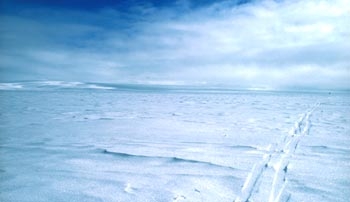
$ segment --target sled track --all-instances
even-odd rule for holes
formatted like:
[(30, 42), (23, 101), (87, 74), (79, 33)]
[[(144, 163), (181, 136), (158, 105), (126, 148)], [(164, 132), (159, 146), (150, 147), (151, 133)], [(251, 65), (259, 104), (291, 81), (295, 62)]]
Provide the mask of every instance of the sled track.
[[(259, 198), (259, 200), (264, 201), (272, 202), (289, 201), (291, 196), (289, 193), (285, 193), (284, 190), (288, 181), (287, 176), (289, 163), (299, 143), (303, 136), (308, 135), (311, 126), (310, 117), (313, 112), (320, 104), (316, 104), (311, 109), (304, 113), (294, 125), (290, 131), (281, 142), (275, 144), (271, 144), (268, 149), (266, 154), (264, 154), (262, 161), (256, 163), (248, 175), (242, 188), (241, 193), (234, 202), (246, 202), (253, 201), (253, 198)], [(263, 194), (258, 190), (262, 186), (266, 191), (266, 187), (267, 183), (270, 188), (269, 194)]]

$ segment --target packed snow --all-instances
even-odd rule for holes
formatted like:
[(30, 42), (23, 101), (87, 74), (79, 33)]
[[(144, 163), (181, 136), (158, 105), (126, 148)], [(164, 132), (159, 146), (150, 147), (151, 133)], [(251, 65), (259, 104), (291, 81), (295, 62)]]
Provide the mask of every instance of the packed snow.
[(0, 201), (16, 202), (67, 201), (109, 201), (113, 202), (158, 201), (172, 202), (179, 201), (231, 201), (266, 201), (270, 202), (289, 201), (297, 202), (304, 201), (349, 201), (350, 194), (350, 93), (321, 91), (308, 92), (233, 90), (178, 86), (174, 87), (131, 85), (119, 85), (71, 82), (44, 81), (34, 82), (0, 83)]

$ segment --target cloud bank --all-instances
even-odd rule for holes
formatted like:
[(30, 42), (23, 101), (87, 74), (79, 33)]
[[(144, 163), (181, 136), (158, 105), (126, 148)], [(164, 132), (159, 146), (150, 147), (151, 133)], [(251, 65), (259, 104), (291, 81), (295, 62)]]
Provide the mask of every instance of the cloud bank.
[(258, 1), (224, 1), (208, 2), (200, 5), (184, 0), (169, 4), (160, 4), (144, 1), (140, 3), (134, 2), (126, 6), (114, 5), (98, 6), (94, 9), (85, 9), (78, 6), (70, 7), (46, 5), (24, 5), (17, 3), (15, 8), (3, 4), (0, 20), (0, 68), (2, 81), (49, 79), (54, 80), (126, 83), (195, 84), (218, 85), (252, 88), (328, 88), (348, 89), (350, 85), (350, 4), (348, 0), (274, 1), (270, 0)]

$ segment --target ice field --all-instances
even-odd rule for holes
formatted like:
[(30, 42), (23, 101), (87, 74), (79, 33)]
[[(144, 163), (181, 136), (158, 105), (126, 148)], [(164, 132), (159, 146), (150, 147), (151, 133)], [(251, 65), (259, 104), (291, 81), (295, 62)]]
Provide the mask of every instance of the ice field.
[(349, 201), (350, 195), (350, 92), (320, 91), (314, 92), (226, 90), (177, 87), (127, 85), (91, 84), (72, 82), (51, 82), (0, 83), (0, 201), (12, 202), (73, 201), (149, 202), (202, 201), (214, 202), (253, 201), (260, 202), (299, 201)]

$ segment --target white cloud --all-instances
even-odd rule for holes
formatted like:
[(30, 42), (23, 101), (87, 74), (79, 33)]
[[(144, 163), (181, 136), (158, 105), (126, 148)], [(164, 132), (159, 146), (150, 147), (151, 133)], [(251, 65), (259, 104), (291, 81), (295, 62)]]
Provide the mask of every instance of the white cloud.
[[(181, 11), (181, 15), (177, 14), (179, 8), (158, 8), (151, 5), (135, 8), (136, 13), (124, 14), (112, 9), (101, 10), (97, 13), (65, 11), (53, 12), (54, 17), (44, 20), (38, 18), (28, 19), (21, 16), (2, 18), (1, 23), (4, 31), (0, 38), (5, 41), (0, 57), (7, 59), (2, 64), (2, 72), (16, 79), (16, 71), (9, 71), (8, 67), (22, 69), (25, 64), (31, 61), (32, 72), (42, 72), (35, 77), (47, 76), (47, 78), (115, 82), (132, 82), (147, 81), (151, 82), (200, 83), (227, 85), (284, 87), (291, 86), (326, 88), (348, 88), (350, 77), (350, 45), (347, 40), (350, 36), (350, 3), (346, 0), (275, 1), (265, 0), (237, 6), (230, 5), (228, 1), (190, 10), (189, 5)], [(21, 74), (30, 77), (28, 69)], [(71, 24), (70, 20), (73, 17), (77, 18)], [(39, 12), (52, 12), (46, 9)]]

